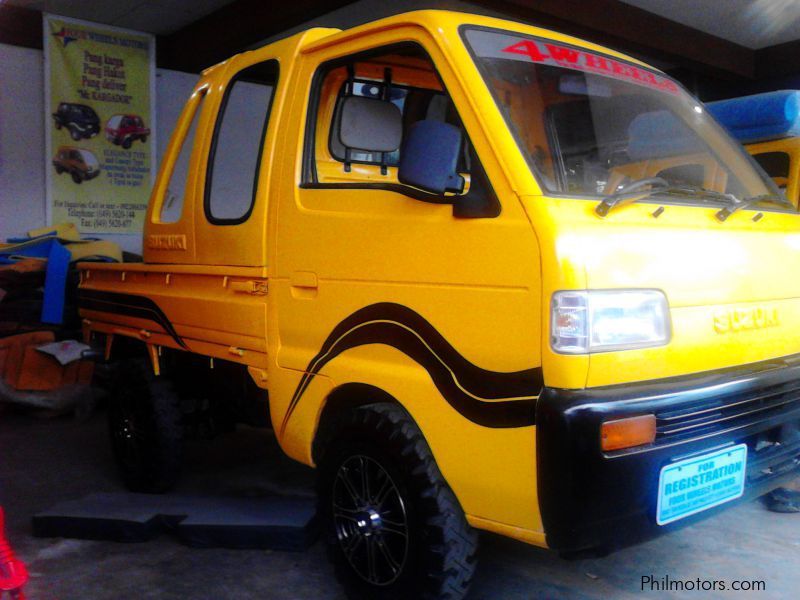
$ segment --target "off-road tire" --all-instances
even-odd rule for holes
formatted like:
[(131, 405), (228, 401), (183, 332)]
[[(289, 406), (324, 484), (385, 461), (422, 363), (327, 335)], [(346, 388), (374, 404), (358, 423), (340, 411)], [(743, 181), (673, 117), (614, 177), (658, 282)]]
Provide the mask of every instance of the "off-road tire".
[(119, 365), (110, 394), (108, 410), (109, 431), (113, 453), (126, 487), (132, 491), (148, 493), (163, 493), (173, 487), (179, 477), (182, 461), (184, 431), (178, 398), (168, 380), (154, 375), (150, 363), (145, 359), (125, 361)]
[[(325, 443), (319, 462), (318, 492), (319, 508), (330, 558), (338, 578), (350, 598), (389, 600), (401, 599), (458, 600), (466, 595), (476, 566), (477, 532), (469, 526), (459, 502), (444, 479), (418, 426), (402, 407), (389, 403), (375, 403), (354, 409), (343, 416), (330, 441)], [(342, 523), (340, 503), (334, 508), (334, 497), (340, 500), (342, 485), (337, 483), (341, 470), (359, 460), (369, 462), (374, 474), (378, 464), (394, 483), (402, 504), (406, 519), (407, 545), (402, 564), (383, 571), (387, 576), (379, 583), (370, 583), (371, 574), (362, 576), (347, 557), (343, 545), (352, 542), (356, 536), (340, 543), (341, 525), (337, 533), (337, 523)], [(379, 531), (377, 539), (388, 543), (397, 533)], [(373, 551), (381, 542), (373, 540)], [(384, 507), (373, 509), (383, 515)], [(397, 573), (394, 580), (388, 581), (392, 573)], [(369, 489), (363, 496), (370, 497)], [(396, 510), (392, 521), (397, 521)], [(335, 509), (339, 516), (334, 520)]]

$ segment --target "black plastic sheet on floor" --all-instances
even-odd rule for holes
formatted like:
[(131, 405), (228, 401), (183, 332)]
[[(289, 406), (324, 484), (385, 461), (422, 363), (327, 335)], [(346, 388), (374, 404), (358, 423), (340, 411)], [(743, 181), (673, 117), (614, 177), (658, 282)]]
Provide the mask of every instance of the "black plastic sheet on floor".
[(217, 547), (241, 549), (268, 549), (288, 551), (303, 551), (312, 543), (317, 536), (315, 499), (306, 497), (216, 497), (192, 495), (157, 495), (126, 493), (97, 493), (73, 501), (63, 502), (33, 517), (33, 532), (36, 537), (55, 537), (126, 542), (146, 542), (164, 532), (174, 533), (182, 543), (197, 547)]

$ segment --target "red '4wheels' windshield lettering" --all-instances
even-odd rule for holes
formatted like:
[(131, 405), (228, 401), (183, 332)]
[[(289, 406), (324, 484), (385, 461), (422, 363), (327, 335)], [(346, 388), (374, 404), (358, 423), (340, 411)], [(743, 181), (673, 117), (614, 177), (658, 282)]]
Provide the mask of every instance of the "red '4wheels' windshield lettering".
[(677, 94), (679, 90), (678, 86), (668, 79), (660, 77), (649, 71), (602, 56), (570, 48), (547, 43), (538, 43), (532, 40), (523, 40), (501, 49), (505, 53), (512, 53), (525, 56), (534, 62), (547, 64), (609, 76), (654, 88)]

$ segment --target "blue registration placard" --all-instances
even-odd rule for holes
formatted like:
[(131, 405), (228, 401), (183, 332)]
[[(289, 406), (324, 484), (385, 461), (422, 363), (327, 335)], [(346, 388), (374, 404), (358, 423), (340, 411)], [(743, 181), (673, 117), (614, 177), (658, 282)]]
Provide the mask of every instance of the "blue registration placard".
[(741, 444), (667, 465), (661, 469), (658, 491), (657, 518), (658, 525), (664, 525), (741, 497), (744, 491), (747, 456), (747, 445)]

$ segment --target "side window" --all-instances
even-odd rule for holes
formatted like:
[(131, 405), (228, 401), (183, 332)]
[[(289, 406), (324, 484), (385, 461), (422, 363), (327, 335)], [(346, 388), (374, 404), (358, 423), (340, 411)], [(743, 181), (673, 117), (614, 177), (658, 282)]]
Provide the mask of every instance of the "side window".
[(205, 97), (205, 90), (203, 90), (198, 100), (195, 104), (190, 126), (181, 144), (181, 148), (178, 157), (173, 165), (169, 183), (166, 189), (159, 216), (159, 223), (174, 223), (180, 220), (184, 203), (189, 164), (194, 142), (197, 125)]
[(785, 152), (766, 152), (752, 156), (756, 161), (767, 174), (784, 190), (788, 182), (790, 166), (790, 156)]
[(205, 189), (205, 211), (207, 219), (213, 224), (226, 225), (241, 223), (247, 219), (253, 207), (263, 146), (269, 120), (269, 115), (278, 76), (278, 63), (274, 59), (248, 67), (237, 74), (226, 89), (217, 119), (209, 157)]
[[(394, 180), (394, 168), (399, 166), (403, 143), (412, 125), (421, 120), (434, 120), (457, 126), (466, 142), (466, 136), (459, 117), (451, 100), (442, 86), (432, 61), (419, 46), (408, 44), (382, 54), (379, 50), (373, 55), (321, 67), (317, 75), (319, 87), (314, 152), (321, 182), (333, 170), (340, 172), (351, 172), (352, 165), (372, 165), (375, 172)], [(370, 123), (357, 134), (362, 144), (371, 148), (348, 146), (344, 137), (354, 138), (352, 127), (343, 117), (344, 107), (350, 98), (362, 98), (372, 100), (373, 109), (364, 112), (363, 123)], [(468, 144), (465, 142), (458, 170), (467, 174)], [(363, 168), (347, 179), (354, 181), (365, 172)], [(395, 137), (387, 134), (399, 126), (399, 135)], [(383, 103), (385, 110), (380, 110), (379, 103)]]
[(368, 51), (321, 64), (314, 77), (307, 124), (301, 185), (305, 188), (379, 189), (398, 193), (413, 199), (438, 204), (452, 204), (454, 216), (472, 218), (492, 218), (500, 215), (501, 207), (458, 113), (431, 58), (421, 45), (409, 42)]

